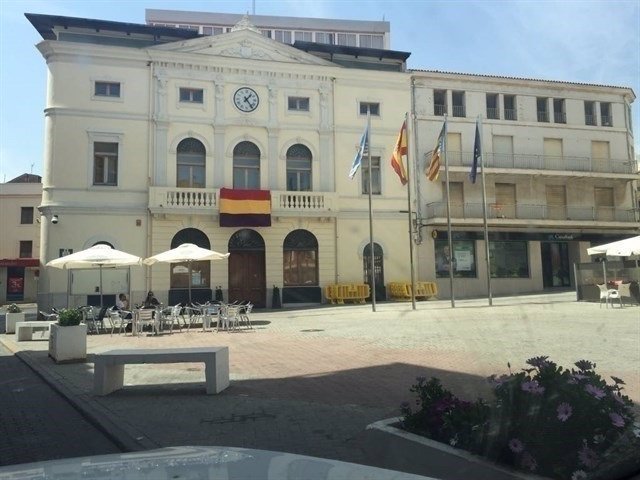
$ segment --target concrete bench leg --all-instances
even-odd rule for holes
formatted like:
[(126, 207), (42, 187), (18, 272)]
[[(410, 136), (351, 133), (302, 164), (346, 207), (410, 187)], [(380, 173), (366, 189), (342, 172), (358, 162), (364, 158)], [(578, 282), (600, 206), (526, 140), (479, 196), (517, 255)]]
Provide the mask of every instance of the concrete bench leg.
[(17, 341), (28, 341), (32, 340), (33, 336), (33, 329), (30, 327), (19, 327), (16, 329), (16, 333)]
[(215, 359), (211, 360), (205, 362), (205, 374), (206, 394), (218, 394), (229, 386), (229, 354), (227, 349), (217, 352)]
[(123, 387), (124, 377), (124, 365), (110, 365), (108, 366), (101, 363), (95, 363), (94, 380), (94, 395), (107, 395), (110, 393)]

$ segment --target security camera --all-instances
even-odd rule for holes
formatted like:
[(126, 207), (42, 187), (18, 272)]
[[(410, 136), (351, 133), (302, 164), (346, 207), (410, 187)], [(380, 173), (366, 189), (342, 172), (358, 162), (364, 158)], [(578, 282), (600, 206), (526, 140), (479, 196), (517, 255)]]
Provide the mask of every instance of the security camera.
[(58, 222), (58, 215), (53, 215), (51, 219), (51, 223), (53, 224), (57, 224)]

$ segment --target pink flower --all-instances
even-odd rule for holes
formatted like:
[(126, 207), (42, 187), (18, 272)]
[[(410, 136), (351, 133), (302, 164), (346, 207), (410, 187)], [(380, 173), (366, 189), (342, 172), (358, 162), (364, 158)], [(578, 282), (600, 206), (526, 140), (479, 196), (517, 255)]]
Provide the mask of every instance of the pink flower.
[(615, 413), (609, 413), (609, 416), (613, 425), (617, 427), (624, 427), (625, 423), (624, 418), (620, 415), (619, 414), (614, 412)]
[(590, 384), (586, 384), (585, 391), (593, 396), (598, 399), (603, 399), (606, 395), (606, 393), (601, 389)]
[(524, 449), (524, 444), (519, 440), (520, 439), (514, 438), (509, 441), (508, 445), (510, 450), (514, 453), (519, 453), (523, 451)]
[(522, 382), (521, 387), (523, 391), (538, 395), (540, 395), (544, 393), (545, 389), (544, 387), (540, 386), (538, 382), (536, 380), (532, 380), (530, 381)]
[(582, 449), (578, 454), (579, 459), (580, 463), (588, 468), (594, 468), (598, 462), (598, 458), (596, 452), (589, 448), (585, 445)]
[(564, 422), (570, 418), (572, 414), (572, 408), (568, 403), (564, 402), (557, 406), (557, 417), (560, 421)]

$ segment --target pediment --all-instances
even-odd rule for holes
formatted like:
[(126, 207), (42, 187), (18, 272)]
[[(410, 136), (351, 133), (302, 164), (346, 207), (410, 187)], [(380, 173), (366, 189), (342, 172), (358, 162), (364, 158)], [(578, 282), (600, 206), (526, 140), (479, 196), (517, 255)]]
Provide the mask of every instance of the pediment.
[(330, 66), (338, 66), (333, 63), (304, 52), (293, 47), (267, 38), (260, 34), (248, 29), (245, 29), (219, 35), (202, 37), (159, 45), (150, 48), (154, 50), (179, 53), (200, 54), (215, 57), (223, 57), (272, 62)]

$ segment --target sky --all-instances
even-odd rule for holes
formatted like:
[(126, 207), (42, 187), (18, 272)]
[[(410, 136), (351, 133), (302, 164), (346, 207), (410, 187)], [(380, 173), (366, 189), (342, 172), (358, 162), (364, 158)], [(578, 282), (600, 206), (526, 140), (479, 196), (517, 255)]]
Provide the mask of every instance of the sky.
[[(556, 80), (631, 87), (637, 96), (640, 91), (640, 0), (571, 1), (469, 0), (358, 1), (342, 0), (255, 0), (256, 14), (363, 20), (388, 20), (391, 26), (391, 49), (412, 52), (407, 64), (411, 68)], [(23, 14), (38, 13), (137, 23), (145, 23), (145, 8), (230, 13), (252, 13), (253, 0), (220, 1), (160, 0), (52, 0), (36, 1), (0, 0), (0, 183), (25, 173), (42, 175), (45, 101), (47, 72), (45, 61), (34, 46), (42, 39)], [(636, 152), (640, 152), (640, 98), (633, 106)]]

